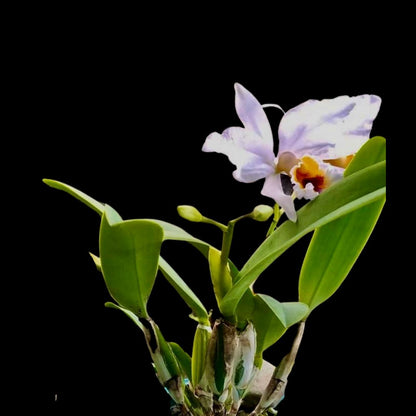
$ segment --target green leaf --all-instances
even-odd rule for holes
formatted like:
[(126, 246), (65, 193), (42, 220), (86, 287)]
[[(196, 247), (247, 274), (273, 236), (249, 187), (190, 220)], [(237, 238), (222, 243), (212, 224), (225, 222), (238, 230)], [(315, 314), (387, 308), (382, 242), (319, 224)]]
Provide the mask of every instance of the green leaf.
[(105, 305), (108, 308), (116, 309), (121, 311), (126, 315), (140, 328), (145, 336), (146, 340), (150, 340), (150, 334), (148, 330), (134, 313), (129, 310), (111, 302), (106, 302)]
[(239, 302), (246, 291), (256, 280), (262, 272), (292, 245), (309, 232), (366, 205), (384, 198), (385, 192), (385, 162), (380, 162), (354, 173), (331, 186), (317, 198), (307, 204), (298, 211), (298, 219), (296, 223), (289, 221), (284, 222), (272, 235), (263, 242), (243, 267), (239, 274), (233, 287), (222, 300), (221, 306), (223, 313), (226, 317), (233, 317)]
[(181, 385), (182, 377), (187, 377), (191, 369), (190, 360), (190, 356), (184, 352), (178, 344), (166, 342), (158, 326), (153, 320), (149, 319), (151, 331), (144, 326), (138, 317), (130, 310), (111, 302), (106, 302), (105, 306), (109, 308), (118, 309), (127, 315), (143, 332), (156, 370), (157, 376), (162, 385), (166, 388), (173, 399), (179, 403), (183, 401), (183, 389)]
[[(335, 293), (347, 276), (365, 245), (372, 232), (382, 210), (385, 200), (383, 198), (348, 214), (316, 230), (311, 241), (302, 266), (299, 283), (299, 300), (308, 304), (311, 310), (325, 301)], [(385, 140), (379, 136), (370, 140), (361, 148), (345, 171), (345, 176), (348, 176), (375, 163), (385, 160)]]
[(348, 166), (345, 171), (344, 176), (348, 176), (353, 173), (379, 162), (386, 160), (386, 139), (380, 136), (376, 136), (367, 141), (352, 160)]
[(181, 228), (173, 224), (160, 220), (152, 219), (147, 220), (151, 221), (163, 228), (164, 234), (164, 240), (184, 241), (189, 243), (195, 247), (208, 259), (208, 255), (209, 249), (211, 245), (201, 240), (194, 237), (190, 234)]
[(55, 180), (47, 179), (43, 179), (44, 183), (53, 188), (64, 191), (71, 195), (82, 202), (90, 208), (94, 210), (101, 215), (103, 214), (104, 210), (104, 204), (97, 201), (81, 191), (71, 186), (61, 182)]
[[(154, 281), (153, 273), (154, 265), (157, 264), (156, 252), (160, 250), (160, 234), (163, 241), (169, 240), (184, 241), (193, 245), (207, 258), (211, 245), (194, 237), (179, 227), (164, 221), (152, 219), (123, 221), (120, 215), (108, 205), (101, 203), (70, 185), (54, 180), (44, 179), (45, 184), (68, 193), (94, 210), (102, 216), (105, 214), (105, 219), (102, 220), (101, 233), (104, 232), (103, 246), (100, 255), (103, 256), (103, 251), (110, 256), (110, 260), (104, 259), (106, 270), (103, 274), (109, 290), (114, 298), (126, 307), (132, 308), (134, 313), (139, 313), (138, 308), (142, 309), (141, 314), (146, 314), (145, 304)], [(207, 313), (201, 302), (185, 283), (166, 262), (162, 261), (161, 269), (164, 275), (191, 308), (195, 316), (203, 323), (208, 322)], [(101, 258), (91, 254), (97, 269), (102, 272)], [(114, 258), (118, 252), (123, 253), (119, 259)], [(147, 276), (142, 284), (140, 280), (141, 275)], [(105, 239), (111, 234), (114, 241)], [(113, 251), (108, 247), (109, 240), (112, 245)], [(146, 239), (148, 235), (152, 236), (148, 243)], [(121, 247), (117, 248), (117, 243), (121, 241)], [(137, 256), (133, 251), (138, 249)], [(127, 263), (125, 257), (129, 257)], [(127, 270), (127, 276), (123, 275)], [(113, 231), (112, 226), (116, 226)]]
[(162, 385), (176, 403), (184, 403), (184, 385), (185, 387), (183, 372), (180, 367), (180, 365), (170, 343), (166, 341), (157, 325), (153, 320), (149, 319), (149, 322), (151, 326), (156, 343), (156, 348), (153, 342), (148, 344), (158, 379)]
[(256, 361), (261, 360), (262, 353), (273, 344), (277, 342), (289, 327), (302, 320), (309, 312), (309, 308), (306, 304), (299, 302), (290, 302), (282, 303), (267, 295), (257, 294), (254, 297), (254, 309), (250, 320), (251, 320), (255, 328), (257, 335), (257, 342)]
[(122, 306), (140, 317), (148, 317), (146, 306), (148, 298), (152, 290), (158, 268), (159, 257), (163, 236), (163, 229), (153, 222), (145, 220), (133, 220), (118, 222), (114, 222), (114, 211), (106, 204), (102, 218), (99, 241), (102, 272), (108, 289), (112, 297)]
[(191, 380), (192, 369), (191, 368), (191, 358), (189, 354), (185, 352), (179, 344), (173, 342), (169, 342), (169, 344), (179, 364), (182, 371), (183, 376), (187, 378), (189, 380)]
[(209, 316), (207, 311), (201, 301), (170, 265), (161, 257), (159, 259), (159, 267), (161, 271), (164, 276), (191, 309), (194, 318), (198, 320), (201, 324), (205, 325), (209, 325)]
[[(211, 245), (201, 240), (194, 237), (179, 227), (170, 223), (161, 220), (151, 219), (146, 219), (146, 221), (152, 222), (160, 226), (164, 232), (164, 240), (186, 241), (196, 247), (207, 259), (209, 249)], [(48, 179), (43, 179), (43, 182), (53, 188), (66, 192), (82, 202), (90, 208), (94, 210), (101, 215), (104, 213), (104, 209), (107, 205), (97, 201), (83, 192), (71, 186), (59, 181)], [(121, 222), (122, 220), (121, 216), (113, 209), (109, 210), (108, 208), (107, 213), (109, 217), (109, 222)]]

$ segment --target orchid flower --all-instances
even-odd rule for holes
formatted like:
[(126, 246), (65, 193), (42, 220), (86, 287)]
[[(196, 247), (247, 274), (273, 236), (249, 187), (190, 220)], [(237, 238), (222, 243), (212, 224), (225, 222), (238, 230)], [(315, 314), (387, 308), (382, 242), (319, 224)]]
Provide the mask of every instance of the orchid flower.
[(379, 111), (381, 100), (377, 95), (362, 95), (354, 97), (342, 96), (333, 99), (309, 100), (285, 112), (278, 128), (279, 148), (275, 156), (272, 131), (264, 109), (267, 105), (262, 106), (256, 98), (243, 86), (235, 83), (235, 103), (236, 111), (244, 127), (229, 127), (220, 134), (215, 131), (207, 137), (202, 149), (205, 152), (215, 152), (225, 154), (236, 168), (232, 175), (239, 182), (250, 183), (265, 178), (261, 194), (271, 198), (282, 208), (291, 221), (296, 221), (296, 213), (293, 198), (312, 200), (332, 184), (342, 178), (344, 170), (354, 155), (369, 138), (373, 122)]

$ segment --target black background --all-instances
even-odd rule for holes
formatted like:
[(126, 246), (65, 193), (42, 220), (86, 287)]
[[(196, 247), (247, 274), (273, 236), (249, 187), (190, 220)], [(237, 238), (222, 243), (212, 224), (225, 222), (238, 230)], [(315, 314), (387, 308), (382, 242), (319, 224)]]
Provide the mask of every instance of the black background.
[[(10, 83), (12, 94), (9, 107), (12, 123), (12, 167), (6, 175), (17, 221), (4, 221), (12, 230), (13, 256), (5, 258), (15, 266), (6, 280), (12, 283), (9, 312), (13, 336), (8, 337), (13, 365), (9, 399), (17, 410), (26, 405), (53, 414), (82, 411), (100, 414), (168, 414), (169, 400), (156, 380), (142, 335), (123, 314), (103, 307), (110, 297), (87, 252), (98, 254), (98, 215), (66, 194), (50, 189), (40, 181), (45, 177), (63, 181), (114, 207), (125, 218), (156, 218), (175, 223), (194, 235), (219, 246), (220, 233), (208, 225), (187, 223), (176, 214), (177, 204), (192, 204), (206, 215), (223, 222), (252, 210), (256, 204), (272, 202), (260, 195), (261, 183), (241, 184), (231, 177), (233, 166), (221, 155), (202, 153), (201, 148), (207, 134), (240, 123), (234, 109), (234, 82), (240, 82), (263, 103), (276, 102), (286, 110), (310, 98), (330, 98), (340, 95), (377, 94), (384, 100), (371, 134), (386, 136), (392, 161), (395, 151), (398, 83), (402, 80), (401, 33), (390, 38), (388, 15), (356, 19), (353, 14), (340, 23), (338, 13), (315, 21), (304, 11), (302, 22), (295, 11), (270, 16), (271, 10), (261, 9), (258, 17), (247, 10), (243, 18), (206, 8), (185, 15), (186, 10), (141, 11), (117, 10), (28, 10), (13, 33), (18, 45), (12, 49)], [(307, 411), (321, 416), (342, 413), (388, 414), (386, 408), (398, 410), (402, 402), (395, 392), (397, 346), (403, 336), (399, 325), (398, 287), (404, 283), (405, 274), (389, 272), (387, 258), (393, 254), (388, 236), (393, 231), (391, 202), (399, 192), (393, 189), (374, 233), (347, 280), (337, 294), (315, 311), (308, 321), (304, 341), (279, 413), (289, 415)], [(159, 276), (148, 309), (168, 340), (180, 342), (189, 352), (195, 323), (186, 317), (189, 312), (174, 290)], [(306, 237), (281, 257), (256, 283), (256, 290), (284, 301), (296, 300), (297, 277), (308, 241)], [(166, 257), (209, 308), (214, 306), (205, 261), (200, 254), (184, 244), (169, 242), (163, 248)], [(241, 267), (264, 237), (267, 225), (246, 221), (238, 225), (231, 257)], [(286, 352), (294, 332), (289, 331), (280, 344), (266, 353), (266, 359), (276, 363)], [(267, 110), (276, 136), (280, 116), (276, 110)]]

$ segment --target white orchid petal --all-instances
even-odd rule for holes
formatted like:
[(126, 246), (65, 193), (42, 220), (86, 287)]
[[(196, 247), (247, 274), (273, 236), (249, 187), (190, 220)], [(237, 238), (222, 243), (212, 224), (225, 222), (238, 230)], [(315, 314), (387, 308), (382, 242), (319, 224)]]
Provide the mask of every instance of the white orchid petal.
[(244, 128), (238, 127), (230, 127), (223, 131), (222, 135), (228, 140), (231, 140), (236, 146), (245, 150), (248, 152), (258, 156), (264, 160), (263, 161), (273, 166), (274, 162), (275, 156), (272, 149), (268, 145), (266, 141), (255, 133), (250, 130)]
[(282, 118), (279, 128), (279, 153), (289, 151), (294, 153), (299, 157), (308, 154), (325, 159), (334, 159), (356, 153), (369, 137), (373, 122), (379, 111), (381, 100), (377, 95), (361, 95), (355, 97), (341, 96), (336, 98), (319, 101), (315, 100), (309, 100), (288, 111)]
[(286, 214), (289, 219), (294, 222), (296, 221), (297, 217), (294, 204), (292, 197), (284, 193), (280, 174), (273, 174), (268, 176), (267, 176), (263, 187), (261, 193), (263, 195), (274, 199), (277, 204), (282, 207)]
[(245, 128), (254, 132), (265, 141), (268, 147), (273, 150), (273, 137), (270, 125), (267, 117), (262, 106), (252, 93), (251, 93), (244, 87), (240, 83), (235, 83), (235, 103), (236, 111)]
[(253, 157), (247, 160), (243, 165), (237, 167), (237, 168), (233, 173), (234, 178), (240, 182), (249, 183), (254, 182), (258, 180), (266, 177), (274, 172), (274, 168), (267, 164), (262, 162), (262, 160), (257, 157)]
[(240, 127), (232, 127), (225, 130), (223, 134), (213, 133), (208, 136), (203, 146), (202, 150), (206, 152), (215, 152), (225, 154), (229, 159), (237, 168), (233, 173), (236, 180), (247, 183), (256, 181), (265, 177), (274, 171), (274, 154), (264, 143), (262, 139), (252, 132)]

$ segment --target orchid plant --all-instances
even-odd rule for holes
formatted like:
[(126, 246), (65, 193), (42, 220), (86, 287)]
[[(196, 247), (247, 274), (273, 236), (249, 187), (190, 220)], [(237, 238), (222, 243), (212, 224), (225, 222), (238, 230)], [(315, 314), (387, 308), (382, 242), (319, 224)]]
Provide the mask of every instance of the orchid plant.
[[(244, 127), (229, 127), (221, 133), (214, 132), (206, 138), (202, 151), (225, 154), (236, 168), (232, 175), (237, 181), (248, 183), (265, 179), (261, 193), (272, 200), (272, 205), (257, 205), (251, 212), (231, 220), (226, 225), (206, 217), (195, 207), (184, 205), (178, 207), (178, 215), (190, 221), (211, 224), (222, 233), (222, 246), (217, 248), (173, 224), (157, 219), (124, 219), (111, 207), (62, 182), (44, 178), (46, 185), (65, 191), (98, 213), (101, 218), (99, 234), (99, 255), (90, 254), (97, 268), (101, 272), (113, 301), (105, 305), (121, 311), (134, 322), (143, 334), (158, 379), (172, 399), (171, 414), (192, 416), (243, 415), (254, 416), (276, 414), (276, 407), (283, 398), (290, 373), (300, 346), (306, 322), (313, 310), (334, 294), (348, 274), (367, 241), (379, 217), (385, 201), (385, 139), (378, 137), (369, 138), (373, 122), (380, 108), (381, 99), (376, 95), (344, 96), (320, 101), (309, 100), (285, 112), (276, 104), (262, 104), (242, 85), (235, 84), (235, 108)], [(196, 323), (193, 345), (188, 347), (166, 340), (159, 326), (151, 317), (147, 304), (158, 275), (164, 276), (191, 310), (191, 317)], [(266, 294), (256, 293), (254, 285), (259, 276), (290, 247), (308, 233), (313, 233), (300, 272), (297, 299), (292, 302), (282, 302)], [(219, 312), (216, 317), (188, 285), (162, 256), (163, 246), (168, 239), (193, 245), (206, 259)], [(229, 256), (235, 226), (244, 218), (270, 223), (265, 239), (239, 271)], [(264, 351), (276, 343), (292, 325), (298, 325), (291, 349), (275, 366), (263, 359)], [(283, 113), (278, 130), (278, 147), (276, 155), (272, 130), (264, 109), (269, 107), (278, 107)], [(300, 199), (307, 201), (297, 210)]]

